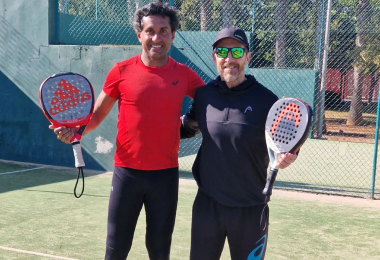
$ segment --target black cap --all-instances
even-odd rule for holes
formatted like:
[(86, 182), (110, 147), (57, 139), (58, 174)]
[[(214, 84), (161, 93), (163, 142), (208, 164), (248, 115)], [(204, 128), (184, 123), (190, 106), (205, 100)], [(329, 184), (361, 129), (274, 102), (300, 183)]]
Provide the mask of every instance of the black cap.
[(221, 40), (227, 38), (232, 38), (240, 42), (246, 46), (249, 50), (249, 44), (245, 33), (242, 29), (235, 27), (231, 27), (233, 28), (225, 28), (218, 32), (216, 36), (216, 38), (212, 46), (213, 48), (214, 49), (217, 43)]

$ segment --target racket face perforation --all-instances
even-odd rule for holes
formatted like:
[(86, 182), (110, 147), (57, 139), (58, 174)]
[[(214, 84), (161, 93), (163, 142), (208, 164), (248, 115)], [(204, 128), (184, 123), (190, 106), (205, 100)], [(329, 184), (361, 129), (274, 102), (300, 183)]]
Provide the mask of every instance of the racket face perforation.
[[(301, 145), (307, 137), (310, 127), (311, 118), (312, 116), (311, 109), (308, 104), (301, 100), (292, 98), (282, 98), (273, 105), (268, 114), (265, 131), (267, 132), (266, 137), (272, 139), (270, 143), (274, 144), (277, 150), (282, 153), (287, 152), (291, 152)], [(300, 133), (304, 133), (307, 132), (307, 133), (300, 136)]]
[(73, 126), (80, 125), (88, 121), (90, 116), (92, 113), (94, 105), (94, 96), (93, 89), (90, 82), (83, 76), (75, 73), (66, 73), (54, 75), (46, 79), (40, 86), (40, 103), (45, 115), (49, 120), (58, 126)]

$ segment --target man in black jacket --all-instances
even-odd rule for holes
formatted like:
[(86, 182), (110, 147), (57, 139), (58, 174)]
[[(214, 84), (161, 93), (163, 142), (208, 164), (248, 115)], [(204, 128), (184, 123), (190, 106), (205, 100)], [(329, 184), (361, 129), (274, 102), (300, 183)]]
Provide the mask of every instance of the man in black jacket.
[[(262, 192), (265, 185), (269, 160), (265, 140), (265, 122), (269, 110), (278, 97), (258, 82), (254, 76), (245, 74), (245, 67), (250, 59), (249, 45), (244, 31), (239, 28), (225, 28), (218, 33), (212, 46), (213, 50), (212, 57), (220, 75), (214, 80), (197, 90), (191, 110), (182, 118), (183, 124), (181, 130), (183, 138), (193, 137), (200, 129), (203, 140), (192, 169), (194, 177), (199, 187), (198, 192), (193, 205), (191, 251), (190, 260), (216, 260), (220, 258), (227, 236), (232, 260), (253, 260), (264, 259), (267, 241), (269, 210)], [(280, 157), (278, 162), (279, 168), (284, 168), (293, 163), (297, 156), (292, 154), (285, 154)]]

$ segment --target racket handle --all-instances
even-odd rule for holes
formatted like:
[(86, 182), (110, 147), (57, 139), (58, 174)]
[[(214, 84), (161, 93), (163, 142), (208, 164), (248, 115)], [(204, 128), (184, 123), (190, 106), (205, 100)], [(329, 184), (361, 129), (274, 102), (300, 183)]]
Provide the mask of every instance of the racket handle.
[(74, 154), (75, 162), (75, 167), (77, 168), (82, 167), (86, 166), (85, 165), (83, 158), (81, 146), (80, 142), (79, 141), (77, 142), (73, 142), (72, 145)]
[(72, 145), (73, 144), (80, 141), (82, 137), (84, 131), (87, 125), (82, 125), (84, 126), (79, 127), (75, 134), (73, 136), (70, 140), (71, 143), (72, 141)]
[(277, 175), (278, 169), (271, 169), (268, 175), (268, 176), (265, 187), (262, 193), (267, 196), (271, 196), (273, 187), (274, 185), (275, 180)]

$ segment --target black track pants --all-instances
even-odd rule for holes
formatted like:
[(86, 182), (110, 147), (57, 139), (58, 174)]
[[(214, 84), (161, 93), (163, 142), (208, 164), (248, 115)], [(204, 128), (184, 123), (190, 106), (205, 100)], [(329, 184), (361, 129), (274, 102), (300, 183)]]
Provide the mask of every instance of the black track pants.
[(260, 260), (264, 259), (267, 242), (269, 210), (267, 205), (262, 204), (250, 207), (227, 207), (217, 202), (203, 193), (199, 189), (193, 206), (191, 238), (191, 245), (190, 260), (219, 260), (223, 249), (226, 237), (227, 237), (230, 249), (231, 260)]
[(146, 212), (146, 245), (150, 260), (168, 260), (170, 257), (170, 250), (172, 234), (174, 227), (178, 197), (178, 168), (150, 171), (137, 170), (128, 168), (116, 167), (113, 174), (108, 216), (107, 235), (107, 242), (105, 260), (113, 260), (126, 259), (130, 250), (137, 221), (143, 204)]

